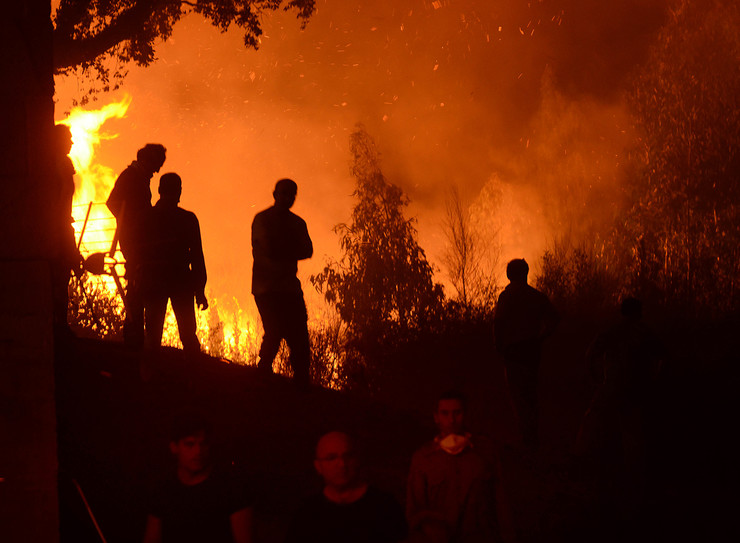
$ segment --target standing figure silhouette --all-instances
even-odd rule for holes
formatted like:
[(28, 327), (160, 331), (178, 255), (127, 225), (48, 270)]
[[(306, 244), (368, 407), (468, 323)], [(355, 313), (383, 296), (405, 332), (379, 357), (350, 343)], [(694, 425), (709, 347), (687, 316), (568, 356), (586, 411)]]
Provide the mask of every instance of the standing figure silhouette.
[(313, 246), (304, 220), (290, 211), (297, 194), (297, 185), (292, 179), (280, 179), (273, 190), (274, 205), (256, 215), (252, 224), (253, 273), (252, 278), (252, 290), (264, 329), (264, 334), (259, 353), (259, 369), (266, 373), (272, 373), (272, 365), (280, 346), (281, 340), (285, 339), (290, 349), (290, 362), (296, 383), (309, 384), (310, 349), (307, 325), (307, 313), (300, 282), (297, 276), (297, 261), (312, 257)]

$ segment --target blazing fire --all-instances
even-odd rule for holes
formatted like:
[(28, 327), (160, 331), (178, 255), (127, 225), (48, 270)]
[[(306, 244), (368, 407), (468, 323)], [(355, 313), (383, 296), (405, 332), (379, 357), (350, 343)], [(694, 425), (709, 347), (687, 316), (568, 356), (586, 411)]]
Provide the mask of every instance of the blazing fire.
[[(118, 275), (125, 289), (123, 258), (117, 247), (112, 247), (116, 226), (115, 219), (104, 204), (115, 183), (118, 174), (111, 168), (98, 163), (95, 158), (97, 148), (105, 141), (117, 138), (116, 134), (107, 133), (102, 130), (107, 120), (124, 118), (132, 99), (127, 95), (120, 101), (111, 103), (97, 110), (73, 109), (65, 120), (59, 122), (70, 127), (74, 143), (69, 155), (76, 169), (76, 187), (73, 204), (73, 213), (76, 238), (82, 256), (86, 258), (95, 253), (106, 253), (106, 273), (96, 278), (89, 278), (78, 287), (87, 290), (92, 282), (96, 282), (94, 295), (106, 297), (120, 316), (123, 312), (123, 303), (114, 280), (114, 275)], [(206, 312), (197, 312), (198, 335), (204, 352), (240, 363), (254, 363), (259, 343), (260, 331), (254, 321), (240, 306), (237, 300), (223, 301), (210, 296), (210, 307)], [(175, 318), (170, 305), (168, 310), (163, 337), (163, 345), (181, 347)]]

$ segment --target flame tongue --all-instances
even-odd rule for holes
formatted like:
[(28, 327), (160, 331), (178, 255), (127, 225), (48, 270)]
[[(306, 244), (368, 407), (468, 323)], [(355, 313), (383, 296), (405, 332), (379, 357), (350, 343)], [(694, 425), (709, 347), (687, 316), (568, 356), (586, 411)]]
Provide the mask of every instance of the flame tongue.
[(75, 192), (74, 204), (86, 204), (91, 201), (98, 202), (105, 199), (112, 188), (116, 178), (115, 173), (109, 168), (93, 163), (96, 148), (103, 140), (116, 138), (118, 134), (109, 134), (101, 133), (102, 126), (110, 118), (124, 118), (131, 101), (130, 96), (125, 96), (121, 101), (108, 104), (100, 109), (87, 111), (80, 108), (74, 108), (66, 119), (60, 122), (69, 126), (72, 134), (73, 146), (69, 155), (76, 169), (80, 183)]
[[(109, 252), (115, 230), (115, 221), (104, 203), (115, 182), (116, 174), (112, 169), (95, 162), (95, 151), (102, 141), (116, 138), (117, 134), (102, 133), (102, 128), (106, 121), (112, 118), (124, 118), (131, 102), (130, 96), (125, 96), (120, 101), (110, 103), (97, 110), (85, 110), (81, 108), (74, 108), (66, 119), (59, 122), (70, 127), (73, 143), (69, 156), (76, 170), (76, 187), (73, 202), (72, 216), (75, 220), (74, 226), (78, 242), (84, 226), (84, 236), (80, 243), (80, 250), (84, 257), (93, 253)], [(110, 281), (109, 288), (116, 288)], [(120, 255), (115, 258), (121, 260)]]

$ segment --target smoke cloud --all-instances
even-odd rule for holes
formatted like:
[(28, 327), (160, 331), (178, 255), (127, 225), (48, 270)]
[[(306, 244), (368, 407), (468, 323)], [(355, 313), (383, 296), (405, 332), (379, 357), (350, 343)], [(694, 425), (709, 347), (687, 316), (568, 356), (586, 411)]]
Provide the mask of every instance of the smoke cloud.
[[(169, 149), (164, 171), (177, 171), (183, 178), (182, 206), (200, 216), (211, 288), (250, 301), (251, 264), (250, 225), (254, 213), (270, 205), (274, 181), (286, 176), (296, 180), (300, 189), (294, 211), (306, 219), (315, 244), (315, 258), (299, 267), (305, 289), (308, 275), (321, 269), (326, 256), (338, 256), (339, 242), (331, 227), (350, 218), (354, 183), (349, 174), (348, 137), (356, 122), (362, 122), (378, 144), (386, 177), (403, 188), (412, 200), (411, 213), (417, 217), (421, 243), (433, 261), (442, 253), (445, 238), (441, 229), (445, 195), (453, 184), (475, 209), (489, 209), (495, 216), (489, 230), (498, 234), (502, 262), (517, 255), (534, 262), (551, 239), (566, 234), (577, 236), (607, 227), (619, 204), (622, 155), (632, 136), (623, 95), (630, 75), (644, 58), (664, 16), (667, 0), (538, 0), (410, 0), (354, 2), (323, 0), (304, 31), (290, 12), (269, 14), (264, 19), (265, 34), (259, 51), (245, 51), (238, 29), (222, 34), (194, 15), (180, 22), (171, 39), (159, 46), (157, 62), (145, 69), (132, 67), (123, 90), (133, 98), (126, 119), (110, 121), (107, 131), (120, 134), (100, 147), (98, 161), (120, 172), (145, 142), (161, 142)], [(57, 117), (61, 119), (74, 98), (80, 98), (77, 81), (69, 78), (57, 80)], [(506, 206), (479, 201), (494, 192)], [(100, 105), (122, 94), (102, 95)]]

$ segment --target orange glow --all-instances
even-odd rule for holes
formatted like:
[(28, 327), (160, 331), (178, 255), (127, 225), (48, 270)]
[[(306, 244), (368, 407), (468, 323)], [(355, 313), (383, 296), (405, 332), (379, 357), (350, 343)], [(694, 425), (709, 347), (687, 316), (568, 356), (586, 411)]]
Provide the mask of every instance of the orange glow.
[[(96, 110), (72, 109), (68, 117), (59, 123), (68, 125), (72, 134), (73, 144), (69, 155), (76, 170), (76, 184), (72, 213), (75, 220), (74, 226), (78, 244), (83, 226), (86, 228), (79, 248), (84, 257), (97, 252), (109, 252), (115, 230), (115, 220), (104, 204), (116, 180), (116, 174), (112, 169), (94, 161), (96, 148), (105, 140), (115, 139), (116, 135), (106, 133), (101, 130), (105, 122), (112, 118), (124, 118), (131, 101), (130, 96), (126, 96), (119, 102), (114, 102)], [(106, 277), (108, 288), (115, 290), (115, 285), (110, 277)], [(115, 255), (115, 260), (121, 263), (122, 257), (119, 250)], [(123, 266), (119, 266), (116, 271), (123, 276)], [(85, 226), (88, 208), (90, 212)]]
[[(127, 95), (120, 101), (110, 103), (97, 110), (72, 109), (69, 115), (59, 123), (69, 126), (72, 133), (73, 145), (69, 155), (76, 169), (76, 187), (73, 204), (73, 213), (76, 236), (83, 258), (98, 252), (110, 252), (116, 225), (115, 219), (106, 207), (105, 202), (116, 181), (117, 173), (111, 168), (96, 162), (96, 150), (105, 141), (115, 139), (118, 135), (104, 132), (103, 127), (107, 120), (125, 117), (132, 99)], [(240, 307), (235, 299), (226, 304), (219, 299), (210, 298), (210, 309), (204, 312), (197, 312), (198, 334), (204, 351), (240, 363), (253, 363), (258, 349), (260, 333), (255, 322)], [(175, 318), (170, 305), (167, 314), (163, 336), (163, 345), (181, 347)], [(123, 305), (111, 276), (104, 275), (97, 278), (102, 284), (101, 295), (113, 298), (122, 310)], [(122, 278), (124, 271), (122, 253), (117, 249), (113, 258), (107, 257), (107, 266), (116, 265), (116, 270)], [(90, 212), (85, 224), (88, 208)]]

